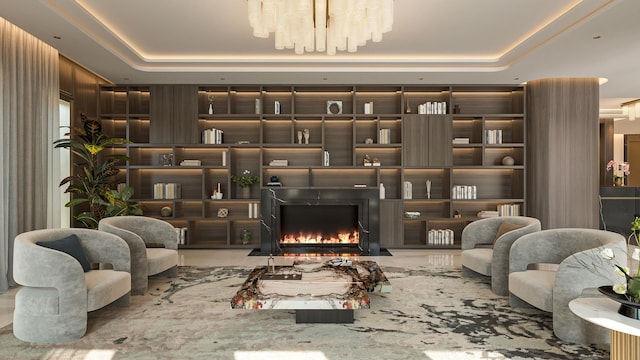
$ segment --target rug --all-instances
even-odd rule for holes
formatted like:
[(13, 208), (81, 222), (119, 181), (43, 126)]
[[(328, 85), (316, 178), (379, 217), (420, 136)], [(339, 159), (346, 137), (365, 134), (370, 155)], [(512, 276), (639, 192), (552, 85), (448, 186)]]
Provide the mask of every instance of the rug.
[(295, 324), (295, 312), (285, 310), (231, 310), (229, 301), (252, 269), (243, 267), (180, 267), (178, 277), (173, 279), (153, 278), (149, 292), (143, 296), (134, 296), (130, 307), (109, 306), (89, 314), (88, 333), (80, 340), (58, 345), (38, 345), (21, 342), (13, 336), (11, 325), (0, 330), (0, 359), (224, 359), (238, 360), (281, 359), (337, 360), (346, 359), (423, 359), (427, 360), (488, 359), (582, 359), (608, 359), (608, 350), (562, 342), (552, 335), (552, 321), (549, 315), (533, 309), (511, 309), (506, 298), (494, 295), (486, 278), (463, 278), (459, 270), (424, 268), (383, 267), (393, 287), (393, 292), (388, 294), (371, 293), (371, 310), (356, 310), (354, 324)]

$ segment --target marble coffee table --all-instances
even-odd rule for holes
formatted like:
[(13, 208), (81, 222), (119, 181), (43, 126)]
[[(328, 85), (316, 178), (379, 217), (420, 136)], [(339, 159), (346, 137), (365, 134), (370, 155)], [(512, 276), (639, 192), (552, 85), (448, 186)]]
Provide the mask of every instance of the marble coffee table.
[(392, 286), (377, 264), (372, 261), (342, 261), (330, 260), (325, 262), (310, 262), (296, 261), (292, 266), (256, 267), (251, 273), (231, 301), (231, 308), (236, 309), (283, 309), (296, 311), (296, 323), (352, 323), (354, 319), (354, 310), (370, 308), (369, 292), (391, 292)]

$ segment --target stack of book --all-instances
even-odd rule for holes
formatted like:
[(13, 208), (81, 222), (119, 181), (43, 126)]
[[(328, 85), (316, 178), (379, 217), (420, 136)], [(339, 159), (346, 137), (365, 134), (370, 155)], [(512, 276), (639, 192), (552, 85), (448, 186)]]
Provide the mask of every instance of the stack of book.
[(282, 183), (278, 181), (276, 182), (269, 182), (268, 181), (267, 186), (272, 187), (281, 187), (282, 185)]
[(470, 143), (470, 139), (468, 138), (454, 138), (453, 140), (453, 144), (468, 144)]
[(186, 159), (180, 162), (180, 166), (201, 166), (201, 160), (192, 160)]
[(269, 162), (269, 166), (288, 166), (288, 160), (284, 159), (275, 159)]
[(202, 143), (205, 144), (223, 144), (223, 139), (224, 131), (219, 129), (213, 128), (209, 128), (211, 129), (205, 129), (202, 133)]
[(495, 211), (487, 210), (485, 211), (481, 211), (477, 213), (477, 217), (480, 218), (486, 218), (495, 217), (499, 216), (499, 215), (498, 211)]

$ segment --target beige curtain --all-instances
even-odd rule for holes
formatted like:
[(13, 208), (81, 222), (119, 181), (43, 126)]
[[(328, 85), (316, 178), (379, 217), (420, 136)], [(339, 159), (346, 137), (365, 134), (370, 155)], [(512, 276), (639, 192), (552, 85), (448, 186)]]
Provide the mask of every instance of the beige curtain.
[(0, 293), (6, 291), (12, 284), (12, 269), (13, 241), (16, 235), (22, 232), (46, 227), (47, 216), (48, 166), (52, 138), (51, 133), (52, 124), (58, 124), (59, 77), (58, 72), (58, 51), (0, 17), (0, 123), (2, 130), (0, 148)]

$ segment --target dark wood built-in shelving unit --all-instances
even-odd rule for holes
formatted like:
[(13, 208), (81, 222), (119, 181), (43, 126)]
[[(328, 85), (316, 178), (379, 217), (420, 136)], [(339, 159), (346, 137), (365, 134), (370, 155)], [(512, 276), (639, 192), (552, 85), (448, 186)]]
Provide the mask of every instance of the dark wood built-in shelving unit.
[[(526, 152), (524, 87), (514, 86), (266, 86), (171, 85), (119, 86), (101, 86), (98, 107), (105, 134), (129, 139), (133, 143), (107, 150), (130, 156), (115, 182), (131, 184), (146, 216), (159, 217), (179, 227), (187, 228), (188, 238), (184, 248), (258, 248), (260, 243), (260, 220), (249, 216), (249, 204), (260, 202), (260, 188), (266, 186), (272, 176), (278, 176), (284, 188), (351, 188), (358, 183), (375, 188), (384, 183), (386, 196), (380, 205), (380, 238), (382, 247), (401, 248), (460, 248), (460, 232), (468, 222), (476, 220), (478, 211), (495, 210), (498, 204), (520, 204), (520, 215), (526, 215), (525, 166)], [(260, 177), (260, 185), (252, 186), (250, 199), (242, 199), (240, 188), (231, 182), (231, 175), (240, 175), (245, 168)], [(153, 183), (180, 183), (181, 198), (154, 200)], [(452, 229), (455, 233), (454, 243), (449, 245), (432, 245), (427, 242), (429, 229)], [(477, 199), (459, 200), (452, 197), (452, 188), (456, 185), (476, 185)], [(446, 114), (417, 114), (418, 104), (426, 102), (446, 102)], [(223, 144), (202, 144), (202, 131), (211, 128), (224, 130)], [(501, 130), (502, 143), (487, 144), (486, 137), (487, 130)], [(327, 110), (327, 101), (342, 101), (342, 114), (330, 114)], [(309, 128), (309, 144), (298, 144), (297, 132)], [(403, 199), (403, 182), (413, 183), (412, 199)], [(222, 184), (223, 200), (212, 200), (211, 196), (218, 183)], [(380, 166), (364, 166), (364, 155), (380, 160)], [(246, 228), (254, 235), (248, 244), (242, 244), (241, 233)], [(179, 166), (184, 159), (200, 159), (201, 166)], [(163, 154), (173, 154), (174, 166), (162, 166)], [(380, 129), (389, 129), (389, 142), (379, 143)], [(166, 206), (173, 208), (171, 217), (160, 217), (160, 209)], [(270, 166), (270, 161), (280, 159), (288, 160), (288, 166)], [(503, 165), (500, 160), (507, 155), (514, 159), (514, 165)], [(453, 138), (469, 138), (469, 144), (452, 144)], [(323, 154), (326, 150), (330, 155), (330, 166), (323, 166)], [(373, 102), (373, 112), (365, 114), (365, 103)], [(228, 209), (228, 216), (221, 218), (217, 215), (220, 208)], [(426, 180), (431, 180), (431, 197), (427, 199)], [(421, 212), (417, 218), (407, 218), (404, 212)], [(275, 100), (280, 103), (280, 113), (276, 114)], [(214, 114), (208, 113), (211, 98)]]

